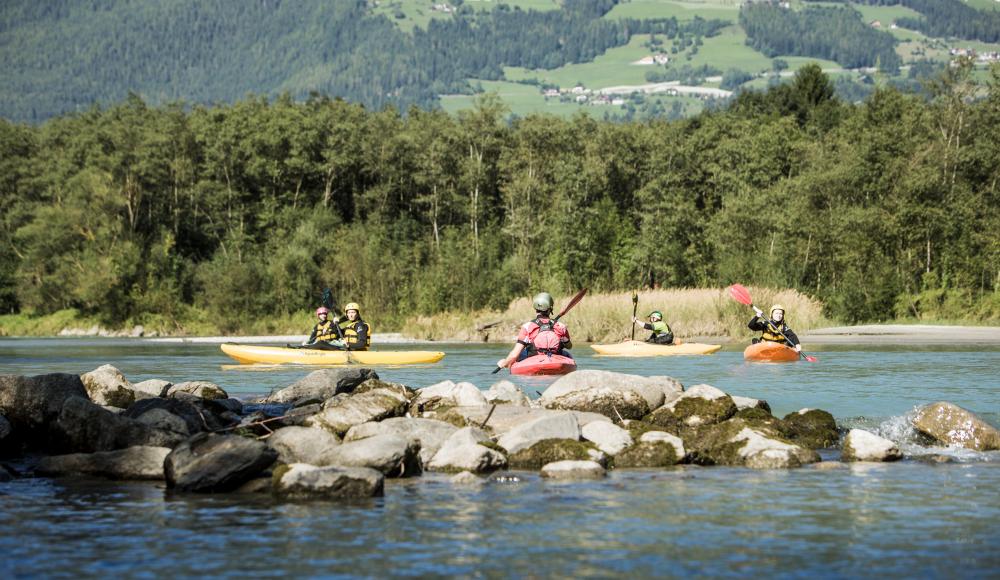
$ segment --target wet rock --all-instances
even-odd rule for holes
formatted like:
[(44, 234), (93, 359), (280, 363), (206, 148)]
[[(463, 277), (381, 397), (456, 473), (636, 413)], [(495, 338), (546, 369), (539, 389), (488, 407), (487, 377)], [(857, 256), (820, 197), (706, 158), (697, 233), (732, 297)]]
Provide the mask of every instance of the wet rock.
[(737, 411), (736, 406), (731, 397), (722, 391), (709, 385), (702, 384), (691, 387), (676, 399), (655, 410), (643, 420), (664, 427), (669, 431), (673, 430), (679, 431), (685, 428), (716, 424), (731, 418)]
[(386, 434), (344, 443), (329, 450), (324, 457), (329, 465), (352, 467), (366, 467), (378, 470), (387, 477), (408, 477), (419, 476), (422, 472), (422, 465), (419, 457), (420, 443), (399, 436)]
[(738, 411), (741, 411), (747, 409), (760, 409), (770, 414), (772, 410), (766, 400), (757, 399), (753, 398), (731, 395), (732, 400), (736, 406)]
[(509, 465), (513, 469), (539, 470), (546, 464), (559, 461), (570, 460), (589, 461), (601, 456), (595, 455), (596, 448), (591, 442), (581, 442), (575, 439), (546, 439), (537, 442), (530, 446), (510, 454), (508, 458)]
[(294, 407), (299, 407), (307, 404), (321, 403), (338, 394), (348, 394), (354, 391), (357, 386), (370, 379), (378, 379), (377, 373), (371, 369), (365, 368), (345, 368), (341, 369), (323, 369), (312, 372), (302, 379), (285, 388), (278, 391), (267, 397), (266, 402), (289, 404)]
[(54, 423), (54, 430), (59, 433), (60, 443), (55, 449), (73, 452), (84, 452), (89, 453), (114, 450), (137, 446), (172, 447), (179, 442), (178, 434), (161, 430), (142, 423), (123, 414), (115, 414), (82, 397), (72, 397), (65, 402), (59, 416)]
[(647, 431), (641, 435), (638, 440), (640, 443), (661, 442), (667, 442), (673, 446), (678, 456), (678, 463), (685, 457), (687, 453), (682, 439), (670, 433), (662, 431)]
[(525, 394), (521, 388), (507, 380), (502, 380), (492, 385), (484, 394), (484, 396), (489, 404), (501, 404), (512, 405), (522, 407), (530, 407), (530, 398)]
[[(149, 398), (138, 401), (132, 405), (124, 412), (125, 416), (141, 420), (147, 424), (157, 425), (150, 417), (142, 418), (145, 414), (155, 409), (165, 411), (182, 419), (186, 425), (186, 432), (192, 434), (202, 431), (215, 431), (233, 426), (239, 422), (239, 418), (230, 411), (230, 407), (226, 399), (208, 400), (190, 396), (182, 396), (182, 398)], [(166, 420), (171, 426), (165, 428), (183, 432), (176, 428), (176, 422)], [(163, 415), (156, 414), (158, 421)]]
[(323, 428), (342, 437), (352, 426), (373, 421), (379, 421), (386, 418), (402, 416), (406, 412), (408, 400), (398, 392), (388, 389), (377, 389), (358, 394), (335, 396), (326, 402), (322, 411), (306, 419), (305, 426)]
[(266, 471), (260, 475), (244, 483), (234, 490), (233, 493), (248, 494), (258, 494), (271, 493), (273, 485), (273, 474)]
[(1000, 432), (970, 411), (948, 402), (937, 402), (919, 409), (910, 421), (915, 429), (942, 444), (959, 446), (979, 451), (1000, 450)]
[(784, 424), (782, 420), (775, 417), (768, 411), (758, 407), (756, 408), (748, 408), (739, 410), (733, 417), (741, 419), (751, 427), (766, 427), (784, 433)]
[(8, 471), (3, 465), (0, 465), (0, 483), (8, 482), (13, 480), (14, 478), (13, 474)]
[(135, 392), (132, 385), (128, 380), (118, 369), (111, 365), (105, 364), (92, 371), (80, 376), (90, 399), (97, 404), (125, 408), (132, 404), (135, 400)]
[(580, 461), (566, 460), (549, 463), (541, 467), (541, 477), (552, 479), (600, 479), (606, 477), (606, 471), (604, 467), (598, 463), (593, 461)]
[(581, 427), (581, 434), (582, 438), (595, 444), (598, 449), (609, 455), (616, 455), (626, 448), (633, 444), (633, 440), (628, 431), (609, 422), (593, 422)]
[(451, 381), (445, 381), (418, 390), (417, 395), (412, 402), (413, 407), (422, 410), (431, 410), (444, 406), (463, 406), (474, 407), (488, 405), (487, 400), (483, 393), (474, 384), (466, 382), (455, 383)]
[(571, 372), (557, 380), (543, 393), (539, 401), (543, 407), (600, 413), (614, 420), (629, 419), (638, 419), (660, 406), (667, 400), (680, 394), (680, 383), (669, 377), (645, 377), (605, 371), (589, 370)]
[(858, 461), (881, 462), (895, 461), (902, 458), (902, 454), (894, 442), (864, 430), (858, 429), (851, 429), (845, 438), (842, 453), (842, 461)]
[(427, 466), (428, 470), (436, 471), (455, 472), (468, 471), (474, 473), (486, 473), (507, 467), (507, 458), (505, 454), (490, 442), (489, 438), (485, 431), (472, 427), (465, 427), (457, 431), (446, 440)]
[(382, 496), (384, 492), (384, 476), (374, 469), (362, 468), (320, 467), (306, 464), (297, 463), (275, 469), (273, 480), (273, 491), (277, 496), (287, 499), (309, 499), (313, 498), (334, 499), (356, 499)]
[(923, 463), (932, 464), (940, 464), (955, 463), (956, 459), (951, 456), (943, 454), (922, 454), (913, 458)]
[(11, 433), (4, 442), (7, 448), (16, 447), (23, 444), (29, 448), (47, 450), (54, 442), (52, 437), (60, 435), (51, 429), (58, 417), (66, 400), (73, 397), (87, 398), (87, 392), (79, 376), (71, 374), (50, 374), (29, 377), (14, 375), (0, 375), (0, 412), (7, 420), (11, 427)]
[(80, 474), (91, 475), (120, 480), (164, 480), (164, 460), (171, 450), (165, 447), (135, 446), (119, 450), (86, 454), (82, 453), (52, 456), (42, 458), (35, 472), (41, 475), (57, 475)]
[(267, 438), (266, 442), (269, 447), (277, 452), (279, 461), (289, 464), (294, 463), (306, 463), (314, 465), (330, 465), (329, 452), (341, 443), (337, 436), (323, 429), (291, 426), (279, 429)]
[(234, 490), (273, 464), (278, 454), (262, 442), (238, 436), (200, 433), (178, 445), (164, 460), (164, 470), (168, 487), (181, 491), (204, 492), (221, 492)]
[(0, 415), (0, 441), (3, 441), (7, 436), (11, 434), (12, 428), (10, 422), (2, 415)]
[(793, 444), (785, 439), (775, 430), (762, 426), (750, 427), (742, 419), (733, 419), (723, 423), (706, 426), (693, 430), (683, 440), (693, 463), (707, 465), (720, 465), (743, 466), (761, 469), (790, 468), (820, 461), (819, 455), (815, 451)]
[(423, 464), (428, 464), (446, 440), (459, 429), (455, 425), (442, 421), (431, 419), (400, 417), (386, 419), (380, 422), (369, 422), (351, 427), (344, 438), (344, 442), (355, 441), (378, 435), (394, 435), (405, 438), (409, 441), (420, 445), (420, 459)]
[[(614, 467), (619, 468), (660, 468), (669, 467), (681, 462), (685, 456), (683, 444), (679, 443), (679, 438), (663, 432), (651, 431), (644, 434), (636, 444), (626, 449), (614, 457)], [(658, 437), (657, 434), (661, 434), (666, 437)]]
[(828, 412), (817, 409), (804, 409), (784, 416), (782, 423), (782, 431), (793, 443), (812, 449), (818, 449), (834, 447), (839, 443), (839, 432), (833, 416)]
[(843, 469), (849, 467), (845, 463), (837, 461), (820, 461), (820, 462), (812, 464), (812, 468), (823, 471), (832, 470)]
[[(543, 440), (554, 439), (567, 439), (575, 441), (579, 440), (581, 434), (579, 424), (575, 415), (567, 412), (550, 415), (543, 415), (518, 424), (498, 438), (497, 443), (511, 455), (528, 448)], [(536, 469), (541, 467), (540, 463)]]
[(463, 471), (456, 474), (450, 478), (451, 483), (458, 485), (481, 485), (486, 482), (480, 477), (468, 471)]
[(650, 409), (646, 401), (641, 394), (631, 390), (618, 390), (610, 388), (592, 388), (584, 390), (570, 392), (544, 404), (548, 409), (572, 410), (599, 413), (615, 421), (622, 421), (628, 419), (637, 419), (647, 415)]
[(183, 398), (183, 395), (188, 395), (208, 400), (229, 399), (228, 393), (216, 384), (206, 381), (189, 381), (172, 385), (167, 391), (167, 397), (174, 398)]

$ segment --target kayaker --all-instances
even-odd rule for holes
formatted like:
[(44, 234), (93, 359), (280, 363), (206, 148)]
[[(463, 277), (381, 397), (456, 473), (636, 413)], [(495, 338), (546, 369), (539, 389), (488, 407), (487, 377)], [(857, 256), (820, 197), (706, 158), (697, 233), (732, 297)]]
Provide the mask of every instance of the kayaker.
[(311, 349), (326, 350), (341, 350), (344, 345), (339, 339), (341, 332), (335, 320), (329, 318), (330, 310), (325, 307), (320, 307), (315, 311), (319, 321), (314, 326), (308, 339), (301, 344)]
[(784, 323), (785, 308), (779, 304), (774, 304), (770, 310), (770, 319), (764, 317), (762, 311), (755, 308), (756, 316), (747, 324), (751, 330), (763, 332), (761, 337), (752, 341), (755, 344), (762, 341), (776, 342), (794, 348), (797, 352), (801, 351), (800, 341), (795, 333)]
[(645, 342), (664, 345), (669, 345), (673, 343), (674, 337), (672, 331), (667, 323), (663, 322), (663, 316), (661, 312), (654, 310), (648, 315), (649, 323), (640, 322), (638, 318), (633, 317), (633, 324), (642, 326), (644, 329), (652, 331), (652, 334), (647, 338)]
[(572, 358), (567, 349), (572, 348), (572, 344), (568, 329), (564, 323), (552, 321), (552, 312), (554, 305), (554, 300), (549, 293), (543, 292), (536, 295), (533, 300), (533, 306), (536, 312), (536, 318), (523, 324), (519, 332), (515, 345), (506, 357), (497, 362), (497, 366), (501, 368), (507, 368), (516, 361), (538, 354), (556, 354)]
[(360, 306), (356, 303), (351, 302), (344, 307), (346, 316), (342, 321), (340, 318), (335, 319), (343, 335), (343, 346), (340, 350), (359, 351), (367, 350), (370, 346), (371, 338), (371, 332), (369, 324), (363, 320), (360, 314)]

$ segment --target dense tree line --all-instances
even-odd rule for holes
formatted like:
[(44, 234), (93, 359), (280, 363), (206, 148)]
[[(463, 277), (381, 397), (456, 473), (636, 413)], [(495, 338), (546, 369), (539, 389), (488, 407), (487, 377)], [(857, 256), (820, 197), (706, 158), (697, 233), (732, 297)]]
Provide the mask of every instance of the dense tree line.
[(864, 3), (875, 5), (903, 5), (921, 14), (921, 18), (906, 17), (897, 19), (896, 23), (901, 27), (922, 32), (928, 36), (941, 37), (954, 37), (970, 40), (979, 40), (985, 42), (1000, 42), (1000, 12), (989, 10), (979, 10), (959, 0), (863, 0)]
[(742, 92), (730, 107), (687, 120), (613, 123), (578, 117), (531, 116), (508, 123), (496, 97), (482, 99), (475, 110), (455, 117), (421, 109), (372, 111), (337, 99), (248, 98), (231, 105), (151, 107), (135, 95), (110, 108), (60, 116), (36, 127), (0, 122), (0, 305), (4, 312), (46, 313), (71, 306), (115, 324), (129, 321), (172, 328), (207, 315), (225, 328), (238, 329), (244, 321), (312, 308), (322, 287), (331, 286), (340, 300), (359, 300), (375, 319), (453, 309), (499, 307), (532, 291), (718, 285), (736, 281), (797, 288), (826, 300), (830, 315), (855, 322), (920, 312), (947, 299), (980, 316), (1000, 317), (1000, 206), (996, 184), (1000, 178), (1000, 69), (993, 69), (987, 97), (972, 102), (969, 67), (947, 70), (929, 100), (882, 88), (858, 106), (836, 100), (830, 80), (814, 65), (801, 69), (792, 83), (761, 92)]
[(748, 45), (770, 57), (781, 55), (802, 56), (832, 60), (848, 68), (871, 67), (877, 66), (884, 71), (896, 72), (901, 62), (895, 51), (895, 39), (889, 34), (872, 28), (862, 21), (861, 14), (849, 7), (822, 7), (808, 6), (803, 10), (789, 10), (772, 3), (746, 3), (740, 12), (739, 22), (746, 32)]

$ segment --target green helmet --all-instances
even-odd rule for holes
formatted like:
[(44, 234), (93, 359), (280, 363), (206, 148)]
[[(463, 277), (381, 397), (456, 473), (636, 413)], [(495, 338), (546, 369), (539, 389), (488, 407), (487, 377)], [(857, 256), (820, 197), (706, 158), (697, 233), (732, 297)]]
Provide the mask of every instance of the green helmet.
[(554, 305), (554, 301), (551, 295), (545, 291), (536, 295), (533, 299), (533, 306), (536, 311), (551, 311)]
[(661, 312), (657, 310), (653, 310), (648, 316), (651, 318), (655, 316), (658, 320), (662, 321), (663, 320), (663, 316)]

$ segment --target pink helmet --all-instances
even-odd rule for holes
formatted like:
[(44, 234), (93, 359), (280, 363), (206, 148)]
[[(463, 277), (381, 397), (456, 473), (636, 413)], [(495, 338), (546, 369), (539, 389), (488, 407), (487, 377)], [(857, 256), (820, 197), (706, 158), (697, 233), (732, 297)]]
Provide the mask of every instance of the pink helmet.
[(319, 307), (316, 311), (316, 315), (318, 316), (322, 314), (329, 314), (329, 309), (325, 307)]

